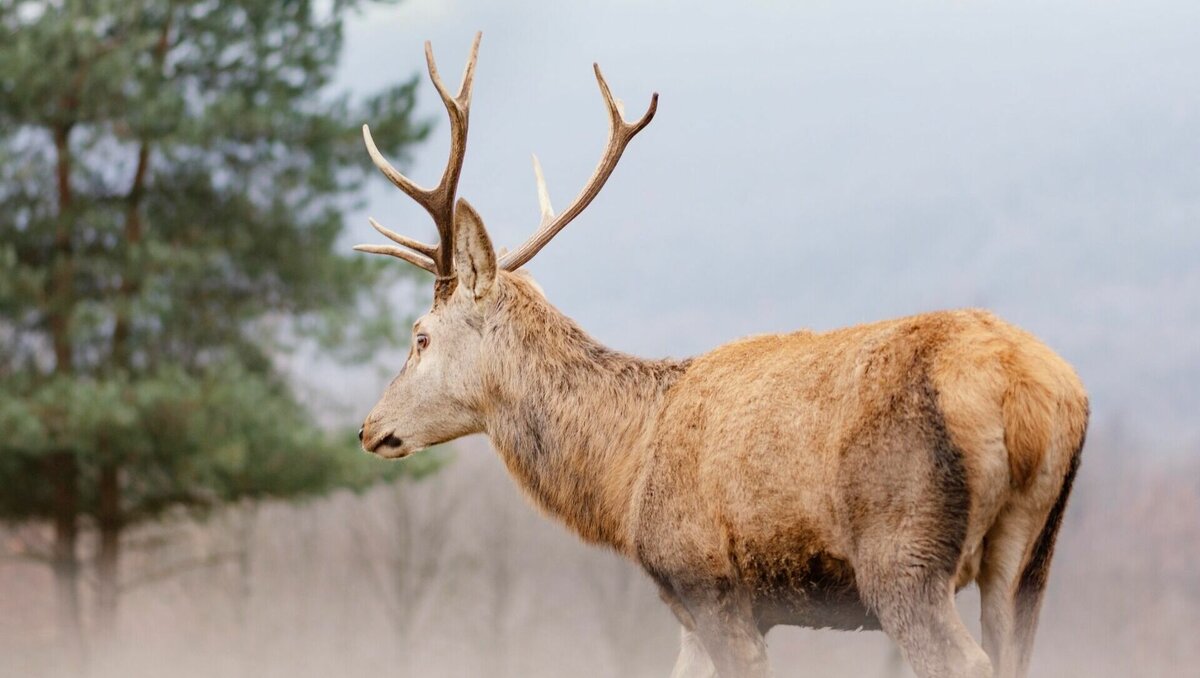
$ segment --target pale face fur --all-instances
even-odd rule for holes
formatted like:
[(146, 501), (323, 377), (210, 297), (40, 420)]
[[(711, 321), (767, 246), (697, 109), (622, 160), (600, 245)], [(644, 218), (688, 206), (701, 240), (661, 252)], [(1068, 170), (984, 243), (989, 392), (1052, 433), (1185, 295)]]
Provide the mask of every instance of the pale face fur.
[(482, 394), (480, 362), (484, 359), (481, 333), (482, 307), (467, 295), (458, 290), (446, 301), (438, 304), (414, 323), (411, 349), (404, 365), (364, 423), (363, 447), (384, 458), (402, 458), (428, 447), (481, 431), (482, 427), (478, 412)]
[(483, 430), (480, 413), (484, 397), (482, 364), (485, 359), (483, 335), (484, 316), (496, 278), (496, 260), (484, 227), (477, 214), (469, 207), (457, 211), (458, 246), (455, 252), (457, 279), (437, 283), (434, 306), (414, 324), (412, 348), (404, 366), (365, 421), (360, 436), (364, 449), (386, 458), (402, 458), (428, 447)]

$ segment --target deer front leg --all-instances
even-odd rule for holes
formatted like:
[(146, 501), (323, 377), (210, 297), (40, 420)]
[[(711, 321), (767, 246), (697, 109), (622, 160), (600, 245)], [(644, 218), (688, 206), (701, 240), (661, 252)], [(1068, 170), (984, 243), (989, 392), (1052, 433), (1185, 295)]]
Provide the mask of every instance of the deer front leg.
[(771, 678), (773, 674), (770, 667), (763, 636), (758, 627), (748, 598), (739, 591), (724, 589), (718, 590), (707, 590), (690, 592), (684, 596), (695, 624), (695, 632), (721, 678)]
[(716, 668), (696, 633), (685, 627), (681, 627), (681, 646), (678, 658), (671, 674), (671, 678), (717, 678)]
[(695, 622), (689, 610), (670, 584), (661, 578), (658, 582), (660, 597), (666, 603), (681, 625), (681, 643), (680, 652), (670, 678), (717, 678), (716, 669), (695, 630)]

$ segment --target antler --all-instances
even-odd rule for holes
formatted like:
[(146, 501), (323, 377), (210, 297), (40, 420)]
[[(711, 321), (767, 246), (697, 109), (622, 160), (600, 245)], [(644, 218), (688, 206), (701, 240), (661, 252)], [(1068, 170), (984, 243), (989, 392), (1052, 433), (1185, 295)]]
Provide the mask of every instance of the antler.
[(444, 104), (450, 119), (450, 152), (446, 167), (438, 184), (432, 189), (422, 188), (403, 175), (386, 160), (375, 145), (367, 125), (363, 124), (363, 137), (368, 152), (377, 168), (396, 186), (423, 207), (432, 216), (439, 235), (439, 244), (435, 246), (420, 242), (393, 232), (370, 218), (370, 223), (378, 232), (404, 248), (384, 245), (356, 245), (354, 250), (397, 257), (444, 278), (453, 277), (453, 217), (456, 194), (465, 156), (471, 91), (481, 33), (476, 33), (457, 94), (452, 96), (439, 76), (430, 42), (425, 42), (425, 53), (430, 77)]
[(622, 104), (614, 99), (598, 65), (594, 64), (595, 75), (608, 110), (610, 119), (609, 136), (604, 153), (593, 175), (570, 206), (558, 216), (554, 217), (540, 165), (535, 156), (534, 165), (542, 217), (541, 224), (535, 233), (518, 248), (504, 256), (499, 267), (509, 271), (515, 270), (529, 261), (559, 232), (586, 208), (602, 188), (616, 166), (629, 141), (651, 121), (656, 111), (658, 94), (654, 92), (647, 112), (634, 123), (625, 122), (623, 115)]

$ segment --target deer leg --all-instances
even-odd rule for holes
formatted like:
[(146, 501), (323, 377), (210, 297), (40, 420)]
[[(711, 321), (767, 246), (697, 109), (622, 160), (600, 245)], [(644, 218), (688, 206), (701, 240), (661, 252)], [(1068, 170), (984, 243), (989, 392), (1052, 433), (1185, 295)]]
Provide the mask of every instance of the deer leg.
[(717, 674), (713, 663), (695, 630), (695, 620), (691, 613), (670, 584), (663, 579), (659, 579), (660, 598), (666, 603), (681, 624), (681, 643), (680, 652), (670, 678), (716, 678)]
[(982, 602), (981, 616), (984, 646), (995, 667), (995, 678), (1023, 678), (1027, 675), (1041, 606), (1056, 538), (1073, 479), (1076, 461), (1056, 492), (1052, 489), (1034, 490), (1004, 509), (987, 535), (985, 550), (978, 579)]
[(945, 575), (926, 577), (914, 575), (913, 567), (891, 569), (863, 579), (858, 585), (875, 611), (883, 628), (901, 649), (907, 661), (920, 678), (992, 678), (991, 662), (963, 624), (954, 604), (954, 581)]
[(903, 678), (909, 674), (900, 648), (892, 642), (888, 649), (887, 656), (882, 674), (883, 678)]
[(1036, 531), (1026, 514), (1011, 508), (1002, 513), (986, 536), (986, 545), (977, 581), (980, 589), (982, 637), (984, 649), (993, 663), (996, 678), (1016, 678), (1018, 650), (1014, 643), (1015, 637), (1016, 590), (1026, 551), (1031, 540), (1030, 533)]
[(742, 594), (731, 590), (713, 591), (706, 590), (685, 596), (690, 611), (695, 624), (695, 631), (716, 669), (716, 674), (722, 678), (771, 678), (772, 674), (767, 655), (765, 641), (757, 625), (749, 600)]
[(696, 633), (685, 627), (681, 627), (681, 646), (680, 653), (671, 674), (671, 678), (717, 678), (716, 668)]

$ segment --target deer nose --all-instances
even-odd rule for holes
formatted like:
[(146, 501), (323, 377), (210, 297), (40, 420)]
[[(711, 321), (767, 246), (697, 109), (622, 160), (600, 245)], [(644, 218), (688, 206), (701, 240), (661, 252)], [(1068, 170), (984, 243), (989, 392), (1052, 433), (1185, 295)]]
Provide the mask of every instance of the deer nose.
[(381, 449), (393, 448), (397, 449), (403, 447), (403, 440), (394, 434), (390, 433), (386, 435), (374, 439), (369, 442), (362, 442), (363, 449), (369, 452), (378, 454)]
[(364, 437), (364, 428), (366, 427), (361, 427), (358, 431), (358, 439), (360, 443), (363, 441)]

